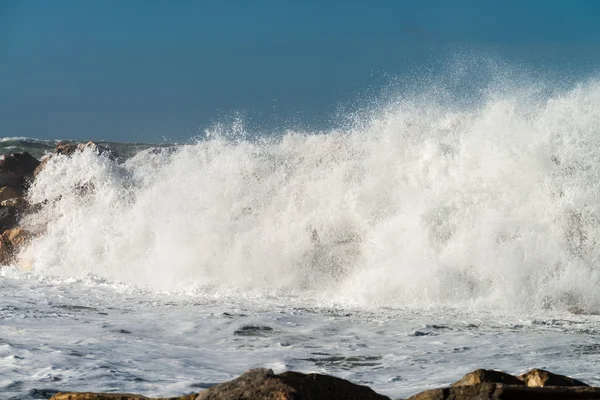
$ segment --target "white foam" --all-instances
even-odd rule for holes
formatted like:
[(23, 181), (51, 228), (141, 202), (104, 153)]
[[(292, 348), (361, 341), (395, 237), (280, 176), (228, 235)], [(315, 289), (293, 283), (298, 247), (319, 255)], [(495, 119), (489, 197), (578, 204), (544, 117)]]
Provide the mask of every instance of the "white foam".
[[(443, 97), (416, 96), (393, 102), (357, 119), (352, 128), (321, 133), (289, 132), (276, 140), (244, 140), (244, 129), (237, 123), (229, 132), (222, 126), (205, 141), (179, 147), (177, 151), (143, 152), (121, 165), (87, 151), (72, 158), (53, 158), (30, 190), (31, 201), (52, 200), (27, 222), (44, 232), (21, 254), (41, 273), (75, 277), (92, 275), (162, 290), (286, 291), (334, 302), (363, 306), (448, 305), (493, 308), (578, 307), (589, 311), (599, 309), (598, 283), (600, 167), (600, 82), (589, 81), (563, 91), (544, 94), (533, 87), (489, 92), (477, 105), (458, 107)], [(90, 181), (96, 190), (83, 196), (75, 188)]]

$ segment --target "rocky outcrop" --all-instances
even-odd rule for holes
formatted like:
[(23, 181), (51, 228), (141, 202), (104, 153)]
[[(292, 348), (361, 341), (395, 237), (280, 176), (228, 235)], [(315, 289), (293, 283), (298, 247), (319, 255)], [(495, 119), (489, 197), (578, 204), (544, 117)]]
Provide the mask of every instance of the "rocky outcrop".
[[(59, 143), (52, 153), (44, 157), (42, 163), (26, 152), (0, 155), (0, 267), (14, 262), (19, 249), (32, 235), (18, 227), (21, 216), (27, 213), (39, 211), (41, 204), (30, 205), (27, 200), (27, 188), (32, 181), (40, 172), (51, 158), (58, 155), (69, 156), (88, 149), (100, 154), (106, 154), (113, 159), (117, 158), (107, 147), (101, 146), (93, 142), (85, 143)], [(85, 182), (75, 189), (81, 196), (94, 190), (92, 183)]]
[[(316, 374), (305, 374), (297, 372), (286, 372), (279, 374), (274, 374), (272, 370), (266, 369), (256, 369), (248, 371), (234, 380), (216, 385), (209, 389), (200, 393), (173, 398), (179, 400), (334, 400), (338, 399), (351, 400), (389, 400), (389, 398), (378, 394), (368, 387), (354, 384), (346, 380), (326, 375)], [(143, 396), (127, 394), (73, 393), (58, 393), (50, 400), (139, 400), (150, 399)]]
[(320, 400), (345, 399), (350, 400), (356, 399), (373, 400), (385, 400), (390, 398), (378, 394), (368, 387), (354, 384), (346, 380), (326, 375), (316, 374), (305, 374), (297, 372), (286, 372), (279, 374), (274, 374), (272, 370), (266, 369), (256, 369), (249, 371), (232, 381), (217, 385), (199, 394), (196, 400), (299, 400), (303, 399)]
[(533, 369), (519, 376), (518, 379), (524, 382), (524, 384), (530, 387), (562, 386), (564, 387), (589, 386), (583, 382), (566, 376), (557, 374), (541, 369)]
[(407, 400), (515, 400), (552, 400), (587, 399), (591, 400), (600, 399), (600, 388), (588, 387), (565, 387), (561, 386), (529, 387), (522, 385), (508, 385), (497, 383), (479, 383), (471, 386), (454, 386), (446, 388), (429, 390), (412, 396)]
[(465, 376), (458, 381), (452, 384), (452, 386), (469, 386), (482, 383), (496, 383), (512, 385), (525, 385), (523, 381), (516, 377), (507, 373), (501, 371), (491, 370), (479, 369), (465, 375)]
[(0, 187), (5, 187), (5, 186), (17, 188), (26, 186), (28, 178), (32, 176), (35, 169), (41, 163), (37, 159), (26, 152), (21, 153), (7, 154), (0, 156)]
[(534, 369), (519, 376), (514, 376), (501, 371), (479, 369), (468, 374), (447, 388), (429, 390), (412, 396), (408, 400), (439, 400), (504, 399), (510, 400), (531, 399), (600, 399), (600, 388), (591, 387), (580, 381), (566, 376), (539, 369)]
[(450, 386), (469, 386), (484, 383), (494, 383), (508, 385), (512, 385), (534, 387), (557, 386), (571, 387), (576, 386), (590, 386), (583, 382), (563, 375), (557, 374), (541, 369), (533, 369), (523, 374), (516, 376), (500, 371), (492, 370), (479, 369), (465, 375), (459, 380)]
[(41, 171), (45, 168), (50, 159), (58, 155), (66, 156), (70, 156), (88, 149), (92, 150), (99, 154), (106, 154), (112, 159), (116, 159), (116, 155), (108, 148), (97, 144), (95, 142), (89, 141), (90, 142), (77, 144), (75, 143), (58, 143), (53, 152), (43, 157), (41, 162), (33, 172), (33, 178), (37, 177)]
[(17, 228), (20, 216), (25, 212), (28, 206), (26, 198), (26, 191), (35, 168), (41, 163), (27, 152), (21, 153), (7, 154), (0, 156), (0, 267), (12, 263), (15, 255), (18, 249), (26, 240), (29, 235), (25, 233), (22, 229)]
[[(381, 400), (390, 398), (378, 394), (368, 387), (354, 384), (344, 379), (318, 374), (305, 374), (297, 372), (285, 372), (277, 375), (268, 369), (256, 369), (248, 371), (234, 380), (216, 385), (200, 393), (171, 398), (168, 400), (356, 400)], [(449, 387), (424, 391), (407, 399), (410, 400), (494, 400), (498, 399), (513, 400), (525, 400), (600, 399), (600, 388), (591, 387), (578, 380), (539, 369), (535, 369), (517, 377), (500, 371), (480, 369), (469, 373)], [(50, 400), (144, 400), (150, 398), (139, 395), (126, 394), (78, 393), (58, 393)]]

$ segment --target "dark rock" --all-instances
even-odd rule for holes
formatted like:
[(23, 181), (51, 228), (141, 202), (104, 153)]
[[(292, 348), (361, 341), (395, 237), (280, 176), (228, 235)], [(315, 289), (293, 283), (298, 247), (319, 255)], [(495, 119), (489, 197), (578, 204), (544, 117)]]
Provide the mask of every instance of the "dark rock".
[(1, 188), (0, 189), (0, 202), (2, 201), (24, 196), (24, 191), (23, 189), (19, 187), (14, 187), (6, 186)]
[(561, 386), (565, 387), (588, 386), (586, 383), (566, 376), (557, 374), (541, 369), (534, 369), (517, 377), (524, 382), (527, 386), (532, 387)]
[(241, 336), (263, 336), (267, 335), (273, 331), (273, 328), (267, 326), (263, 326), (247, 325), (249, 326), (244, 326), (234, 331), (234, 335)]
[(49, 399), (54, 395), (59, 392), (58, 391), (53, 389), (37, 389), (35, 388), (28, 391), (28, 395), (30, 398), (37, 399)]
[(468, 386), (483, 383), (495, 383), (513, 385), (525, 385), (523, 381), (514, 376), (504, 372), (495, 370), (478, 369), (465, 375), (458, 381), (452, 384), (451, 386)]
[(22, 187), (26, 184), (27, 178), (32, 176), (35, 169), (40, 163), (38, 160), (26, 152), (21, 153), (7, 154), (0, 156), (0, 187), (6, 186), (15, 187)]
[(0, 232), (3, 232), (9, 229), (13, 228), (17, 225), (18, 215), (17, 209), (10, 207), (0, 207)]
[(564, 387), (560, 386), (550, 387), (529, 387), (522, 385), (509, 385), (493, 383), (480, 383), (469, 386), (456, 386), (425, 391), (410, 397), (406, 400), (497, 400), (501, 399), (506, 400), (556, 400), (579, 399), (589, 399), (591, 400), (600, 399), (600, 388), (576, 386), (578, 387)]
[(351, 400), (355, 399), (376, 400), (390, 399), (378, 394), (368, 387), (354, 384), (346, 380), (330, 376), (317, 374), (304, 374), (296, 372), (286, 372), (275, 375), (272, 370), (264, 369), (255, 369), (247, 372), (232, 381), (219, 384), (199, 394), (196, 400), (331, 400), (340, 399)]
[(16, 198), (11, 198), (6, 200), (0, 201), (0, 206), (5, 207), (11, 207), (19, 209), (26, 209), (29, 205), (27, 199), (24, 197), (14, 197)]

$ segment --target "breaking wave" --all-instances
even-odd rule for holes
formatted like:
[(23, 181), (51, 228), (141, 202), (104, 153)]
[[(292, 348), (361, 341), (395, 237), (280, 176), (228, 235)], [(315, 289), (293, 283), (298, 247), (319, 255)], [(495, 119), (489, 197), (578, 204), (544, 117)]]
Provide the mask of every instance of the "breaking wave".
[(32, 202), (45, 204), (37, 213), (26, 217), (26, 225), (40, 233), (19, 257), (39, 273), (70, 277), (97, 276), (162, 290), (189, 290), (282, 291), (363, 306), (476, 306), (510, 308), (576, 308), (590, 312), (600, 309), (600, 268), (600, 82), (593, 79), (556, 90), (534, 84), (495, 86), (477, 92), (476, 101), (463, 92), (459, 100), (438, 89), (403, 96), (347, 117), (345, 127), (324, 132), (287, 131), (276, 137), (251, 138), (241, 122), (214, 128), (194, 144), (143, 150), (121, 163), (88, 151), (70, 158), (53, 158), (28, 192)]

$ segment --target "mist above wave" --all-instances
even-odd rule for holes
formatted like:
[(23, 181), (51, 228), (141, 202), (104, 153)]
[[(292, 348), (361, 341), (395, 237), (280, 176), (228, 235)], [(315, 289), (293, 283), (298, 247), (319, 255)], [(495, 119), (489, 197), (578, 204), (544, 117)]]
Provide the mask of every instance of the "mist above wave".
[[(236, 290), (288, 290), (334, 301), (371, 306), (424, 305), (471, 305), (507, 308), (577, 307), (592, 312), (600, 307), (598, 288), (600, 165), (600, 83), (593, 80), (545, 95), (532, 86), (512, 90), (488, 91), (477, 104), (459, 105), (434, 92), (393, 101), (355, 116), (350, 127), (318, 133), (290, 131), (278, 137), (248, 140), (242, 124), (222, 125), (210, 132), (209, 138), (190, 145), (142, 151), (121, 165), (88, 150), (71, 158), (55, 157), (37, 178), (29, 193), (32, 202), (50, 201), (24, 223), (41, 232), (21, 254), (40, 273), (79, 277), (90, 274), (158, 289), (222, 288)], [(82, 194), (80, 187), (85, 181), (95, 189)]]

